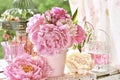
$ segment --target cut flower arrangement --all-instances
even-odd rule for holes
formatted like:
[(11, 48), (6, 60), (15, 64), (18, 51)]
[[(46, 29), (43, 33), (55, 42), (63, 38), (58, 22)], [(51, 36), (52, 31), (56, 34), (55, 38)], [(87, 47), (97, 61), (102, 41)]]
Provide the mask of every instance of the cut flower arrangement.
[[(15, 59), (5, 70), (6, 75), (9, 80), (30, 80), (39, 80), (44, 79), (47, 77), (49, 77), (49, 75), (52, 71), (51, 66), (45, 62), (46, 58), (41, 56), (44, 55), (48, 55), (52, 56), (56, 54), (60, 54), (62, 51), (62, 53), (66, 53), (67, 49), (73, 45), (74, 44), (80, 44), (86, 39), (85, 32), (79, 24), (74, 23), (74, 18), (69, 15), (63, 8), (55, 7), (51, 8), (53, 9), (47, 11), (43, 14), (37, 14), (30, 18), (28, 23), (27, 24), (26, 32), (28, 33), (28, 38), (29, 36), (30, 41), (33, 45), (33, 51), (37, 53), (37, 55), (31, 57), (22, 55), (23, 57), (23, 58), (20, 56)], [(32, 57), (39, 56), (40, 58), (40, 59), (38, 58), (34, 60), (34, 58)], [(30, 77), (33, 75), (35, 75), (34, 77)]]
[(76, 24), (75, 25), (72, 19), (74, 18), (70, 17), (70, 15), (62, 8), (55, 7), (50, 10), (46, 11), (45, 14), (39, 15), (41, 14), (37, 14), (35, 15), (31, 18), (30, 19), (27, 25), (26, 31), (29, 35), (30, 41), (33, 43), (34, 47), (34, 51), (41, 54), (47, 54), (51, 55), (53, 54), (60, 53), (62, 51), (66, 51), (67, 49), (68, 48), (72, 46), (72, 44), (78, 44), (82, 43), (85, 39), (86, 38), (85, 33), (85, 32), (80, 25)]

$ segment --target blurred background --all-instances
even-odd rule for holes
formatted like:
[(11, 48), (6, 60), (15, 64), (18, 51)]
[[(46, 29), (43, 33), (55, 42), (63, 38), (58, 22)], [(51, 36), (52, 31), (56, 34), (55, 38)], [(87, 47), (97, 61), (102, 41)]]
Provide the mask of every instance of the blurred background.
[[(47, 10), (52, 8), (53, 7), (58, 6), (56, 7), (61, 7), (67, 10), (70, 15), (71, 13), (68, 0), (32, 0), (34, 3), (35, 8), (40, 12), (43, 13)], [(5, 0), (0, 0), (0, 18), (1, 16), (1, 15), (4, 11), (13, 7), (13, 1), (15, 0), (9, 0), (3, 1)], [(3, 58), (3, 51), (1, 45), (0, 46), (0, 59)], [(3, 40), (2, 35), (3, 31), (1, 29), (0, 32), (0, 42), (4, 41)]]

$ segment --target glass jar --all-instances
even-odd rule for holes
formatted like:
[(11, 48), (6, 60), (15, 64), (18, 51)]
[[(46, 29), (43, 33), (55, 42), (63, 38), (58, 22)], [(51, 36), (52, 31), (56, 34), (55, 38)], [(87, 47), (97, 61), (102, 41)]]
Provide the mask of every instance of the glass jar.
[(110, 62), (109, 60), (110, 56), (109, 55), (110, 51), (109, 53), (110, 49), (109, 42), (109, 37), (107, 33), (103, 30), (102, 29), (99, 29), (95, 30), (95, 32), (93, 34), (89, 43), (89, 53), (90, 53), (92, 58), (94, 62), (94, 69), (93, 67), (92, 71), (101, 72), (103, 72), (108, 71), (109, 67), (109, 62)]

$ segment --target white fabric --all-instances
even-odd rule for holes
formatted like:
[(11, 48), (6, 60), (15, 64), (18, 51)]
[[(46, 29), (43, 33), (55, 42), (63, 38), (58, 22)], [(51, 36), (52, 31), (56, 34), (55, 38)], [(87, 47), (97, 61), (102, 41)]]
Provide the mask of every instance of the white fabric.
[(0, 59), (0, 80), (7, 80), (5, 79), (6, 77), (3, 73), (4, 68), (9, 64), (3, 59)]
[(9, 64), (3, 59), (0, 59), (0, 72), (4, 70), (3, 69)]
[(113, 50), (112, 51), (112, 61), (115, 65), (116, 64), (120, 65), (120, 0), (108, 0), (109, 15), (110, 23), (111, 37), (112, 35), (113, 43), (112, 48), (116, 48)]
[(72, 13), (73, 14), (78, 7), (78, 14), (77, 18), (80, 24), (82, 24), (82, 21), (85, 16), (86, 18), (86, 20), (91, 23), (92, 23), (95, 28), (100, 28), (107, 32), (109, 34), (110, 38), (108, 42), (110, 43), (111, 47), (111, 53), (110, 51), (111, 56), (110, 61), (111, 61), (111, 65), (120, 65), (120, 50), (119, 52), (120, 44), (120, 0), (69, 0), (70, 5)]

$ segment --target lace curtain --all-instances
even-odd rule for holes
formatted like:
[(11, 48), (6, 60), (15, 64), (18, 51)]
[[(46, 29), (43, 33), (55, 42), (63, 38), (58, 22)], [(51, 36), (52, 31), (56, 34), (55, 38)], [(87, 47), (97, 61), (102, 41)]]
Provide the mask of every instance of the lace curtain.
[(82, 25), (82, 22), (84, 18), (91, 23), (92, 23), (95, 28), (99, 28), (102, 29), (108, 33), (110, 37), (109, 42), (111, 46), (111, 53), (110, 51), (111, 58), (110, 56), (111, 65), (120, 65), (120, 50), (119, 52), (120, 44), (120, 21), (119, 23), (120, 19), (120, 0), (69, 0), (70, 6), (72, 13), (73, 14), (78, 7), (78, 14), (77, 18), (80, 24)]

